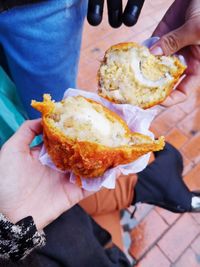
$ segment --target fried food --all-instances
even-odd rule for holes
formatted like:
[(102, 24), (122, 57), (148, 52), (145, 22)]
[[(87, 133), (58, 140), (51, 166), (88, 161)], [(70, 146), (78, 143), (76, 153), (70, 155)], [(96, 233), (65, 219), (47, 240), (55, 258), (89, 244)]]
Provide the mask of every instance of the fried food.
[(109, 49), (106, 52), (98, 73), (98, 91), (99, 95), (113, 102), (117, 103), (130, 104), (138, 106), (145, 109), (151, 107), (164, 101), (169, 94), (170, 94), (186, 67), (181, 63), (177, 57), (173, 56), (155, 56), (151, 54), (148, 48), (139, 45), (135, 43), (122, 43), (113, 46)]
[(131, 132), (126, 123), (116, 114), (99, 103), (81, 96), (69, 97), (59, 102), (53, 102), (50, 95), (45, 94), (43, 102), (32, 101), (32, 106), (42, 113), (42, 117), (44, 134), (44, 141), (47, 151), (55, 165), (62, 170), (69, 170), (78, 176), (88, 178), (92, 178), (103, 175), (106, 170), (121, 164), (126, 164), (131, 162), (143, 155), (151, 151), (157, 151), (163, 149), (164, 145), (164, 138), (160, 137), (158, 140), (154, 140), (147, 136), (137, 133)]

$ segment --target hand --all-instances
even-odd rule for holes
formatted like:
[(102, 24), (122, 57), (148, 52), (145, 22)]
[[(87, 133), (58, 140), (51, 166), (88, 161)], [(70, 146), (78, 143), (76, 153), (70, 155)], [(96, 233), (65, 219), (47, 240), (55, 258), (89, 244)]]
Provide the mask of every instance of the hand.
[[(113, 28), (117, 28), (121, 26), (122, 22), (127, 26), (133, 26), (137, 21), (139, 16), (145, 0), (128, 0), (128, 1), (123, 14), (122, 0), (107, 0), (108, 17), (109, 23)], [(88, 5), (88, 13), (87, 17), (88, 21), (91, 25), (96, 26), (100, 24), (103, 16), (104, 0), (89, 0)]]
[(151, 47), (151, 52), (158, 55), (164, 54), (165, 55), (171, 55), (175, 53), (181, 54), (185, 57), (187, 64), (186, 75), (177, 87), (171, 94), (162, 104), (166, 106), (170, 106), (186, 100), (187, 96), (196, 90), (200, 88), (200, 20), (200, 0), (176, 0), (168, 10), (156, 29), (153, 34), (155, 36), (159, 36), (160, 40), (155, 44)]
[(5, 143), (0, 152), (0, 212), (5, 215), (14, 223), (27, 216), (31, 215), (36, 223), (37, 229), (42, 229), (65, 211), (69, 209), (74, 205), (85, 197), (91, 194), (68, 181), (68, 176), (53, 170), (46, 166), (42, 165), (38, 159), (40, 147), (30, 148), (29, 146), (36, 135), (40, 134), (42, 130), (41, 121), (39, 120), (35, 120), (31, 121), (26, 121), (14, 135)]

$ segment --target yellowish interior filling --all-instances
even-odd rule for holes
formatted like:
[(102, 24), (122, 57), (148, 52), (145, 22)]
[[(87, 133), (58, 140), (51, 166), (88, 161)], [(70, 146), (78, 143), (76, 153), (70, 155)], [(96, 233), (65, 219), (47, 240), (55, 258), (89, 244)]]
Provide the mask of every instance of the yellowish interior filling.
[(164, 56), (156, 57), (151, 54), (147, 48), (143, 47), (134, 47), (127, 50), (116, 50), (108, 52), (105, 62), (100, 69), (100, 86), (101, 94), (110, 98), (113, 98), (123, 103), (129, 103), (135, 105), (140, 105), (161, 99), (165, 96), (166, 92), (165, 91), (173, 81), (172, 74), (177, 71), (177, 67), (174, 63), (174, 59)]
[(107, 115), (102, 106), (95, 103), (90, 103), (85, 99), (81, 97), (69, 97), (61, 102), (55, 104), (55, 108), (53, 114), (51, 114), (49, 118), (54, 125), (54, 126), (59, 128), (65, 135), (79, 141), (88, 141), (93, 142), (107, 146), (112, 147), (118, 147), (124, 145), (137, 144), (140, 140), (137, 139), (133, 140), (126, 136), (126, 130), (123, 126), (115, 117), (111, 117)]

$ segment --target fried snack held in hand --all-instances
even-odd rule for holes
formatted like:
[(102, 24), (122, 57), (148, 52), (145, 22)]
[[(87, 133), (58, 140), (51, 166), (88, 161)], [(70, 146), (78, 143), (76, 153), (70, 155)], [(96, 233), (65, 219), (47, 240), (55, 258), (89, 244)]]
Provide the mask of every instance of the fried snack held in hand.
[(99, 95), (115, 103), (131, 104), (145, 109), (151, 107), (164, 101), (171, 92), (186, 68), (176, 56), (156, 56), (150, 53), (149, 49), (135, 43), (122, 43), (113, 46), (109, 49), (106, 52), (98, 73), (98, 91)]
[(157, 151), (163, 149), (164, 145), (164, 138), (160, 137), (158, 140), (154, 140), (147, 136), (137, 133), (131, 132), (125, 121), (116, 114), (99, 103), (87, 98), (80, 96), (68, 97), (60, 102), (53, 102), (49, 94), (45, 94), (43, 102), (32, 101), (32, 106), (42, 113), (42, 118), (44, 134), (44, 141), (47, 151), (55, 165), (63, 171), (67, 170), (71, 171), (76, 175), (81, 177), (90, 178), (98, 177), (103, 175), (105, 171), (118, 165), (129, 163), (137, 159), (141, 156), (151, 151)]

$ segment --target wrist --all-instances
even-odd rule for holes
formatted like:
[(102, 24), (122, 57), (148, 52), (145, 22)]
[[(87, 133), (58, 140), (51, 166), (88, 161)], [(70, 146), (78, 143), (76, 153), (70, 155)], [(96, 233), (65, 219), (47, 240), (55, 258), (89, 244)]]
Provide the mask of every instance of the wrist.
[(30, 210), (26, 210), (25, 208), (19, 208), (21, 209), (16, 209), (13, 211), (8, 212), (4, 212), (5, 215), (9, 220), (11, 222), (14, 224), (18, 223), (20, 221), (24, 218), (28, 217), (32, 217), (34, 221), (34, 223), (38, 231), (44, 230), (43, 229), (47, 224), (44, 223), (43, 220), (42, 216), (39, 217), (38, 212), (34, 212)]

